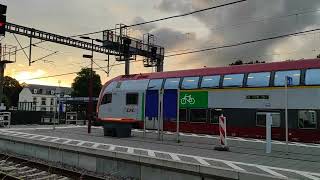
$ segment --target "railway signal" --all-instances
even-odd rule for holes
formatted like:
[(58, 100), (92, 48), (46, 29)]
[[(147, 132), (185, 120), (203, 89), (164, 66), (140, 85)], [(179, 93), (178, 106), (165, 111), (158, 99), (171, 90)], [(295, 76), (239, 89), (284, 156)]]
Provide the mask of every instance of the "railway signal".
[(6, 28), (5, 29), (6, 23), (6, 18), (7, 6), (0, 4), (0, 36), (5, 36)]

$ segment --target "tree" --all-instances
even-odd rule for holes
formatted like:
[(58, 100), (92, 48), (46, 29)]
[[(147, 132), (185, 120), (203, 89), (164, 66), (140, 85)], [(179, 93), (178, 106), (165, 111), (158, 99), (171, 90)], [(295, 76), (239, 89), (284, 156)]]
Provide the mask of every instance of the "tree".
[(235, 65), (240, 65), (244, 64), (242, 60), (236, 60), (236, 61), (228, 65), (232, 66)]
[[(90, 72), (90, 68), (82, 68), (80, 72), (77, 73), (77, 77), (74, 80), (72, 84), (72, 90), (73, 88), (72, 96), (75, 97), (88, 97), (89, 95), (89, 90)], [(100, 77), (94, 70), (93, 72), (93, 97), (98, 97), (102, 86)]]
[(19, 94), (23, 88), (22, 87), (17, 80), (11, 77), (7, 76), (5, 76), (4, 79), (4, 84), (3, 89), (4, 95), (3, 100), (8, 107), (13, 106), (17, 107), (19, 99)]
[(231, 66), (237, 65), (250, 64), (258, 64), (265, 63), (265, 61), (257, 61), (259, 60), (253, 61), (245, 62), (239, 59), (240, 60), (237, 60), (234, 62), (228, 65)]

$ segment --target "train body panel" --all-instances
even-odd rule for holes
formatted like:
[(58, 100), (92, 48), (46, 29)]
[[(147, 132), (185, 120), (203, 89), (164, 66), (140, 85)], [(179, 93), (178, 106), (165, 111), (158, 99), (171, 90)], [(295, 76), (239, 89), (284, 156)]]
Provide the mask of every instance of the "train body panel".
[[(283, 88), (238, 88), (236, 89), (229, 89), (209, 90), (209, 107), (216, 108), (245, 108), (268, 109), (285, 109), (285, 89)], [(288, 88), (288, 109), (320, 109), (320, 87), (300, 87), (294, 88)], [(314, 100), (318, 98), (318, 101)]]
[[(98, 117), (107, 118), (111, 117), (114, 118), (124, 118), (141, 119), (143, 111), (142, 108), (144, 102), (142, 98), (144, 94), (148, 84), (149, 80), (131, 80), (127, 81), (117, 81), (119, 82), (113, 81), (107, 86), (102, 94), (104, 98), (106, 94), (111, 96), (108, 102), (110, 103), (101, 104), (98, 108)], [(127, 98), (132, 98), (129, 100), (133, 102), (128, 102)]]
[[(106, 83), (101, 92), (97, 109), (99, 118), (130, 118), (138, 120), (141, 129), (145, 120), (147, 128), (157, 129), (160, 117), (160, 107), (162, 110), (163, 126), (165, 130), (175, 131), (177, 115), (179, 115), (181, 131), (197, 133), (218, 134), (218, 117), (223, 113), (227, 118), (228, 134), (234, 136), (255, 137), (265, 137), (265, 129), (266, 113), (272, 113), (273, 120), (272, 137), (280, 140), (285, 138), (285, 89), (283, 81), (290, 75), (292, 81), (287, 90), (288, 96), (289, 138), (292, 140), (310, 142), (320, 142), (320, 60), (301, 60), (273, 63), (262, 65), (248, 65), (219, 68), (207, 68), (196, 70), (190, 70), (120, 76)], [(207, 87), (207, 81), (217, 82), (217, 86)], [(252, 83), (259, 83), (252, 88)], [(216, 75), (221, 79), (215, 81)], [(232, 83), (240, 83), (234, 87)], [(230, 86), (226, 85), (232, 81)], [(178, 102), (178, 91), (180, 98)], [(176, 107), (179, 102), (179, 109)]]

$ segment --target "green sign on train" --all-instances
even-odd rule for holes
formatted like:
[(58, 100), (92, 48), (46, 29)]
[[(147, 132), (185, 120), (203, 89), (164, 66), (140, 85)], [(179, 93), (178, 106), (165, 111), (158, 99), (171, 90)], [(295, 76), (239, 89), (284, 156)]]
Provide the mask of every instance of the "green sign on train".
[(187, 92), (180, 92), (180, 108), (207, 108), (208, 106), (208, 92), (206, 91), (195, 91), (189, 92), (185, 91)]

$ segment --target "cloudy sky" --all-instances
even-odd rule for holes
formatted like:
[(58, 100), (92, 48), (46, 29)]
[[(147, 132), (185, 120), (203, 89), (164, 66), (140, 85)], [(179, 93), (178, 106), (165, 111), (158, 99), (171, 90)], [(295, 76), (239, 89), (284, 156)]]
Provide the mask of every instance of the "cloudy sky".
[[(157, 36), (157, 43), (164, 46), (168, 55), (189, 50), (220, 46), (307, 30), (316, 28), (320, 26), (320, 0), (249, 0), (245, 2), (181, 18), (173, 19), (137, 27), (129, 30), (130, 35), (140, 38), (141, 34), (149, 32)], [(13, 23), (67, 36), (113, 28), (117, 23), (131, 24), (188, 12), (234, 1), (232, 0), (114, 0), (0, 0), (0, 3), (8, 5), (7, 20)], [(316, 32), (298, 36), (242, 46), (174, 57), (165, 59), (165, 71), (174, 70), (196, 68), (207, 66), (225, 66), (238, 59), (249, 61), (253, 60), (278, 61), (292, 59), (313, 58), (320, 53), (320, 33)], [(16, 63), (7, 66), (6, 75), (12, 76), (22, 82), (55, 85), (60, 81), (62, 86), (70, 86), (76, 74), (44, 79), (32, 79), (34, 78), (78, 71), (89, 64), (88, 60), (83, 59), (82, 56), (86, 51), (47, 42), (33, 48), (32, 59), (35, 60), (49, 54), (53, 51), (60, 51), (56, 55), (45, 58), (45, 61), (39, 61), (30, 66), (24, 53), (21, 50), (18, 54)], [(124, 66), (117, 66), (111, 69), (109, 78), (104, 71), (97, 70), (104, 82), (111, 78), (124, 73)], [(152, 68), (144, 68), (141, 62), (132, 63), (131, 73), (152, 72)], [(13, 35), (8, 32), (1, 43), (19, 46)], [(95, 58), (97, 63), (102, 66), (106, 66), (106, 56), (96, 53)], [(28, 38), (16, 35), (22, 46), (28, 45)], [(101, 38), (101, 33), (91, 37)], [(115, 63), (112, 57), (111, 64)]]

